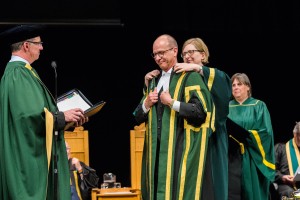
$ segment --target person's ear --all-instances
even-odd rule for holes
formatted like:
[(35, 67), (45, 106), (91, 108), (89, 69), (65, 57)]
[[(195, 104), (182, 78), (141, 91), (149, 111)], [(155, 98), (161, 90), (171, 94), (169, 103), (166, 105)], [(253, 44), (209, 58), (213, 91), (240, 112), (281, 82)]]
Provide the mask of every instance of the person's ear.
[(29, 48), (29, 43), (25, 41), (22, 45), (25, 50), (28, 50)]

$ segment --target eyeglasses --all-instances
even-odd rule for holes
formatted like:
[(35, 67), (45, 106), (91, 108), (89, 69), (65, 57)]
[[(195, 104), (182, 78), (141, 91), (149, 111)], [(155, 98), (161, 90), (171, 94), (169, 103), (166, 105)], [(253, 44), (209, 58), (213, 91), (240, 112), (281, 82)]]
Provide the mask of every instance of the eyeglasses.
[(154, 58), (156, 58), (157, 54), (160, 58), (163, 57), (166, 52), (172, 50), (174, 47), (171, 48), (164, 51), (160, 51), (155, 53), (151, 53), (151, 56)]
[(191, 56), (195, 53), (193, 52), (203, 52), (199, 50), (189, 50), (187, 51), (182, 53), (181, 56), (183, 58), (187, 55)]
[(41, 42), (28, 41), (25, 41), (36, 45), (41, 45), (39, 46), (43, 45), (43, 42), (39, 41)]

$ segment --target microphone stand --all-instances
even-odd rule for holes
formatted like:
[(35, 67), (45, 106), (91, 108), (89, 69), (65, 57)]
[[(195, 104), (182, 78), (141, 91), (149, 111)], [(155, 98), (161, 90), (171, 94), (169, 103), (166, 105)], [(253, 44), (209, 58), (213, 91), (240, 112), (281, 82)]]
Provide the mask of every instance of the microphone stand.
[[(58, 198), (58, 163), (57, 165), (58, 160), (57, 147), (58, 134), (58, 130), (55, 130), (54, 135), (55, 136), (54, 145), (53, 153), (54, 157), (54, 200), (57, 200)], [(55, 75), (55, 102), (57, 105), (57, 73), (56, 68), (57, 66), (55, 61), (52, 61), (51, 65), (54, 69)], [(58, 124), (56, 117), (57, 119), (57, 115), (54, 119), (55, 119), (55, 126), (56, 128)], [(58, 109), (55, 114), (56, 116), (58, 111)]]

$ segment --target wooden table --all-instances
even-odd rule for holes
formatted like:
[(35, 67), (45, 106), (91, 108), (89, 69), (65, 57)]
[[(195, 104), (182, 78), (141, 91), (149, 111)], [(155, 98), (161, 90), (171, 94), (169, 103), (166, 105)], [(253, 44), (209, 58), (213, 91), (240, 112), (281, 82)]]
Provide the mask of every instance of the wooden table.
[(140, 190), (136, 189), (128, 188), (112, 188), (104, 189), (94, 188), (92, 191), (92, 200), (133, 200), (141, 200), (141, 194)]

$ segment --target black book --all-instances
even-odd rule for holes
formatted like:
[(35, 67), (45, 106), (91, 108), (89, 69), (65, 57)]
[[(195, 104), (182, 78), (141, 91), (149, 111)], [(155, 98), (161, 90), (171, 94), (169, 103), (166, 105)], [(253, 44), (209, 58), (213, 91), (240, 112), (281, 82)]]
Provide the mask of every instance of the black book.
[[(78, 89), (75, 88), (65, 93), (58, 97), (57, 102), (57, 104), (59, 111), (64, 111), (69, 110), (75, 108), (81, 108), (84, 112), (85, 116), (90, 117), (99, 112), (106, 103), (105, 101), (100, 101), (95, 104), (92, 104), (84, 94)], [(71, 125), (72, 124), (68, 124), (66, 128), (66, 129), (70, 127)]]

